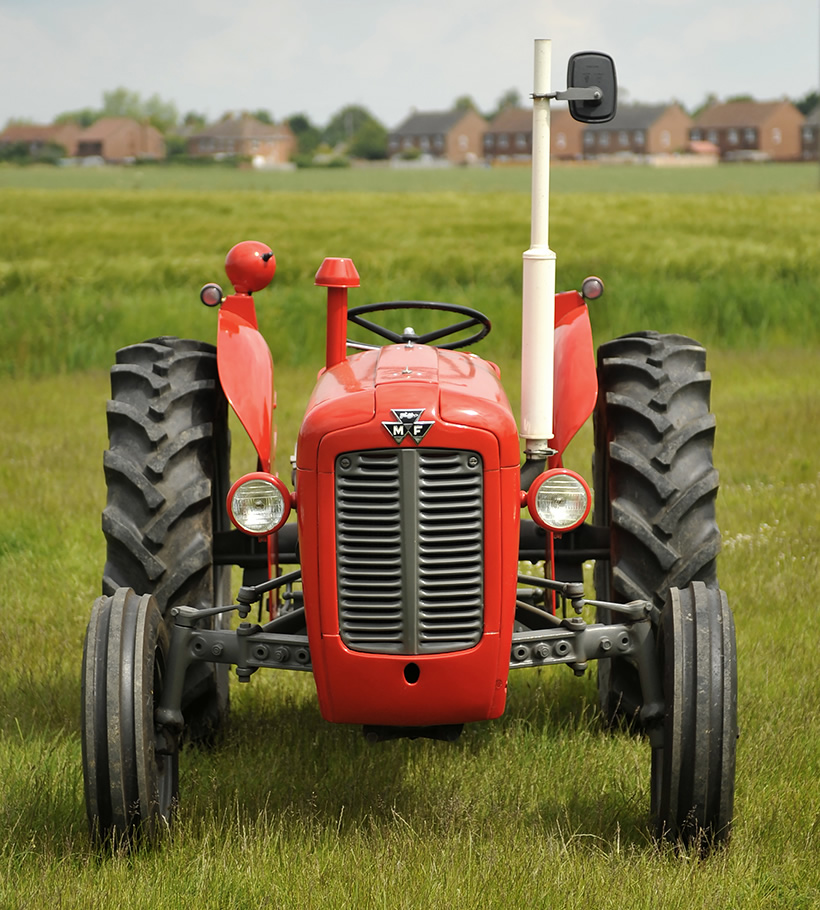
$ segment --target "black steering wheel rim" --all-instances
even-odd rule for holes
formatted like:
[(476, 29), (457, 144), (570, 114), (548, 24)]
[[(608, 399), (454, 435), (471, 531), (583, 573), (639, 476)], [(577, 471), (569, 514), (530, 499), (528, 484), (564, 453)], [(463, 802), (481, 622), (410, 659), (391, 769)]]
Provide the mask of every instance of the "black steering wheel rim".
[[(455, 333), (477, 326), (481, 326), (480, 330), (466, 338), (437, 345), (439, 348), (451, 350), (467, 347), (481, 340), (489, 333), (491, 326), (489, 318), (478, 310), (463, 305), (421, 300), (399, 300), (372, 303), (353, 307), (348, 310), (348, 321), (368, 330), (394, 344), (410, 343), (427, 344)], [(448, 325), (440, 329), (420, 334), (398, 333), (362, 317), (366, 313), (381, 312), (401, 309), (415, 309), (434, 310), (453, 313), (468, 317), (461, 322)]]

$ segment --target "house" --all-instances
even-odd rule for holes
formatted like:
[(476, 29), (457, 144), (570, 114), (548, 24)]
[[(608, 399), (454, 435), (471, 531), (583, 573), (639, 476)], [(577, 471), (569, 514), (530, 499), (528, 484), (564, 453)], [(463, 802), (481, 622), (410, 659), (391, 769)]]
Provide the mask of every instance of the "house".
[(8, 127), (0, 133), (0, 146), (16, 145), (22, 143), (27, 144), (30, 155), (35, 156), (46, 146), (51, 144), (61, 146), (65, 151), (66, 156), (72, 157), (76, 154), (78, 137), (82, 131), (82, 127), (72, 123), (48, 125), (13, 125)]
[(483, 155), (483, 137), (487, 124), (483, 117), (472, 109), (458, 109), (444, 112), (414, 112), (388, 136), (388, 156), (397, 157), (412, 150), (419, 153), (456, 164), (462, 164), (477, 160)]
[(165, 157), (165, 144), (161, 133), (154, 127), (146, 123), (140, 123), (133, 119), (121, 117), (113, 117), (100, 119), (80, 133), (77, 143), (76, 155), (81, 158), (98, 157), (112, 163), (132, 161), (136, 159), (161, 159)]
[(483, 137), (483, 156), (489, 163), (499, 163), (520, 161), (527, 162), (531, 160), (532, 152), (532, 128), (533, 118), (532, 109), (524, 109), (516, 107), (506, 107), (495, 116), (485, 130)]
[(805, 118), (792, 102), (784, 100), (771, 102), (741, 101), (714, 104), (702, 112), (696, 117), (689, 134), (692, 140), (706, 140), (718, 145), (722, 160), (797, 160), (802, 156), (801, 133)]
[(552, 108), (550, 119), (550, 151), (552, 159), (561, 160), (577, 160), (583, 158), (583, 137), (586, 125), (574, 119), (567, 108)]
[(693, 121), (678, 103), (655, 105), (632, 104), (619, 107), (613, 120), (605, 123), (587, 125), (583, 133), (583, 147), (584, 157), (594, 157), (612, 155), (636, 155), (643, 156), (668, 155), (686, 148), (690, 139), (689, 132)]
[(802, 158), (805, 160), (817, 160), (820, 155), (820, 103), (814, 109), (806, 118), (801, 131), (801, 142)]
[(265, 123), (247, 114), (229, 117), (209, 126), (190, 137), (187, 142), (187, 153), (193, 157), (250, 157), (256, 165), (272, 167), (287, 164), (297, 149), (297, 140), (287, 123), (277, 125)]
[[(507, 107), (495, 116), (484, 133), (484, 157), (489, 163), (530, 162), (532, 155), (532, 133), (533, 115), (532, 108)], [(550, 157), (557, 160), (573, 160), (582, 156), (582, 137), (584, 125), (572, 118), (567, 109), (558, 107), (550, 111)]]

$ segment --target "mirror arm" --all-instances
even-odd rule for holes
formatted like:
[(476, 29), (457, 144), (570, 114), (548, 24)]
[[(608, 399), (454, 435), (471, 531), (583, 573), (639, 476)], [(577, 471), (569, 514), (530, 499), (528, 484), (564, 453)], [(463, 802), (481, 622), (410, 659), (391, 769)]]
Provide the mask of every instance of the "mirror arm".
[(565, 101), (601, 101), (603, 97), (603, 91), (597, 86), (592, 86), (588, 87), (570, 87), (565, 91), (539, 95), (533, 93), (530, 97), (534, 99), (567, 100)]

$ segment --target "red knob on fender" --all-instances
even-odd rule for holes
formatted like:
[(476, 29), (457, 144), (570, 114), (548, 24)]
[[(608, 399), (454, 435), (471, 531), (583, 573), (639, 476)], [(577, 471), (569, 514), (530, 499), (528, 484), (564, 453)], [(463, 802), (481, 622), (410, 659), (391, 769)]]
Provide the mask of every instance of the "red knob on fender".
[(264, 288), (270, 283), (274, 276), (276, 268), (275, 256), (268, 245), (255, 241), (244, 241), (237, 244), (228, 252), (225, 262), (226, 273), (238, 294), (249, 294)]

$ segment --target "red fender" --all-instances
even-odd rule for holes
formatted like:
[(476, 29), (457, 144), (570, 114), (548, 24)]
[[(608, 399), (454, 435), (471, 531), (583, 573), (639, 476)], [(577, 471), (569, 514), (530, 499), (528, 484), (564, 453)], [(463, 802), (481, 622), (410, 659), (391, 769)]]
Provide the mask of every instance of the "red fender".
[(554, 420), (552, 446), (558, 453), (549, 459), (550, 467), (562, 467), (562, 455), (571, 440), (594, 410), (598, 388), (596, 367), (591, 328), (587, 306), (581, 294), (575, 290), (556, 294), (555, 301), (554, 379)]
[(229, 402), (249, 436), (258, 454), (260, 470), (270, 471), (273, 454), (272, 416), (275, 402), (273, 386), (273, 360), (267, 344), (257, 327), (253, 297), (242, 293), (225, 297), (219, 312), (217, 340), (217, 362), (220, 381)]

